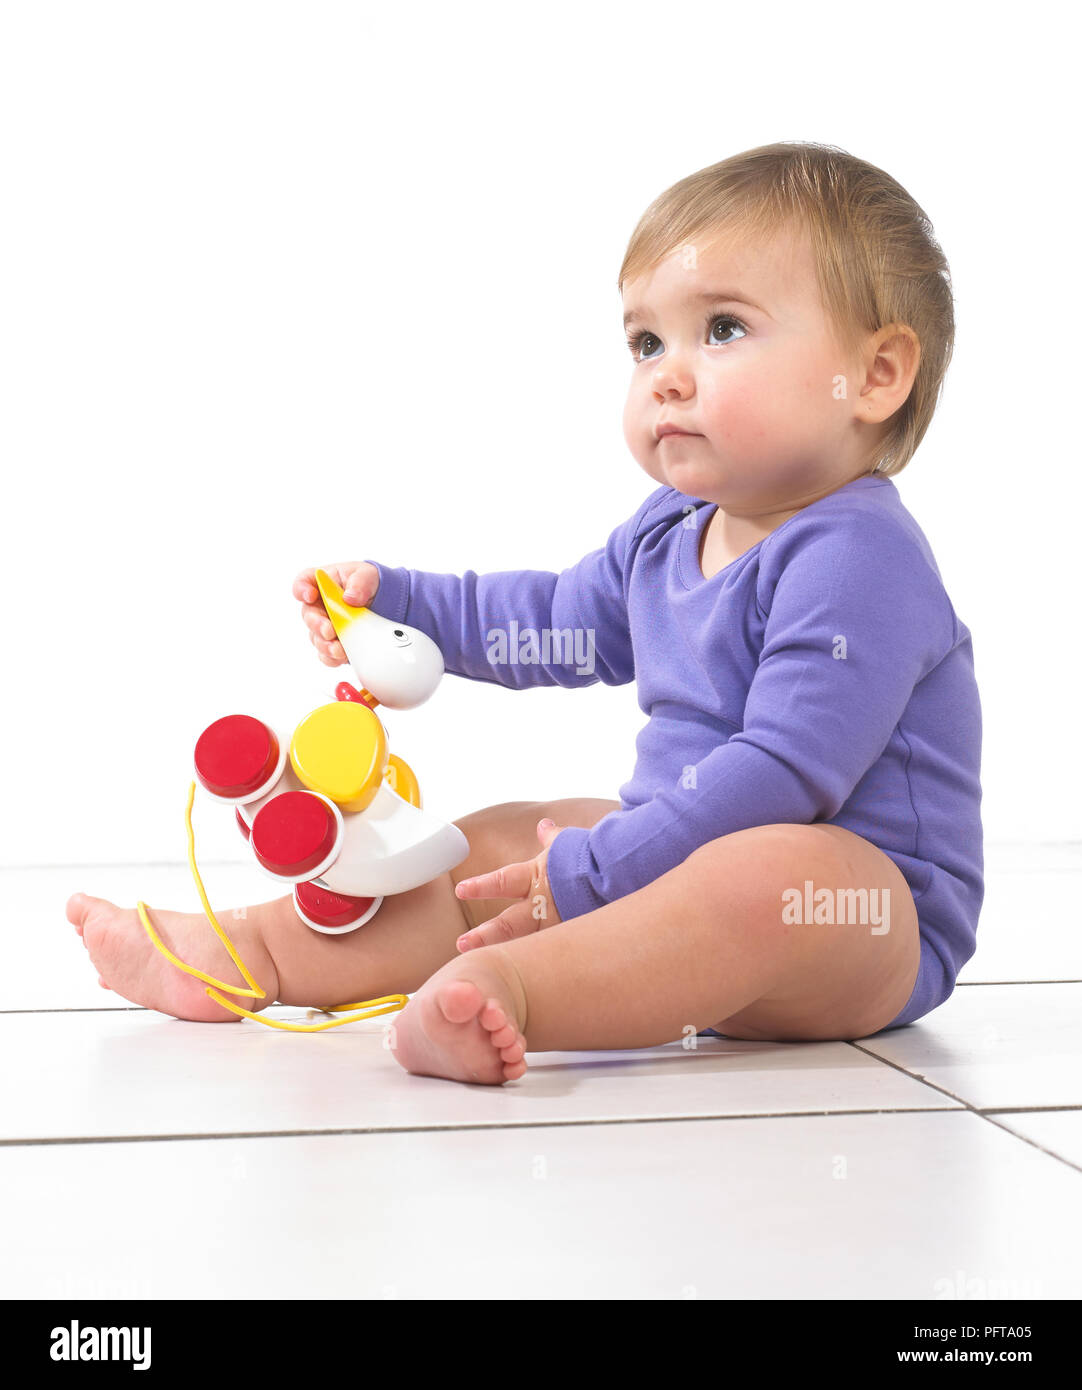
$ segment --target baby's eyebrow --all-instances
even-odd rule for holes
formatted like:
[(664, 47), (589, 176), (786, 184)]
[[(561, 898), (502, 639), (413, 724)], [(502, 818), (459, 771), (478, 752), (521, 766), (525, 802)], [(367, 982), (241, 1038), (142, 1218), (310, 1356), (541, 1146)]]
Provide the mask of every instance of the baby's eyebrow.
[[(722, 291), (708, 290), (698, 294), (687, 296), (682, 302), (689, 304), (696, 304), (710, 301), (717, 302), (734, 302), (765, 313), (767, 311), (746, 296), (745, 292), (729, 290)], [(632, 308), (625, 313), (623, 323), (625, 328), (633, 320), (649, 317), (649, 311)]]

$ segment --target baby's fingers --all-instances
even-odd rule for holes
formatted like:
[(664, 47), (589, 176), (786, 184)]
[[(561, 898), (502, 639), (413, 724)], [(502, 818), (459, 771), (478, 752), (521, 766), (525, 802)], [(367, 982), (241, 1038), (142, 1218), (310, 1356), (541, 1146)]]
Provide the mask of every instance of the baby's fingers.
[(327, 666), (338, 666), (344, 664), (347, 659), (339, 640), (325, 641), (317, 632), (313, 631), (310, 634), (310, 639), (321, 661)]
[[(322, 603), (315, 577), (315, 567), (310, 567), (299, 574), (293, 584), (292, 595), (307, 604)], [(329, 564), (321, 567), (328, 576), (344, 591), (348, 584), (353, 566)]]
[(315, 579), (315, 568), (308, 568), (299, 573), (293, 582), (292, 591), (293, 596), (305, 604), (315, 604), (319, 599), (319, 594)]
[(534, 918), (528, 903), (518, 902), (511, 905), (494, 918), (463, 934), (457, 940), (457, 949), (462, 952), (488, 945), (503, 944), (511, 940), (536, 932), (543, 924)]
[(508, 865), (474, 877), (461, 880), (456, 886), (456, 896), (460, 898), (522, 898), (529, 889), (533, 875), (532, 860)]
[(334, 641), (336, 637), (335, 629), (322, 605), (304, 605), (302, 609), (302, 619), (312, 634), (322, 637), (324, 641), (330, 643)]

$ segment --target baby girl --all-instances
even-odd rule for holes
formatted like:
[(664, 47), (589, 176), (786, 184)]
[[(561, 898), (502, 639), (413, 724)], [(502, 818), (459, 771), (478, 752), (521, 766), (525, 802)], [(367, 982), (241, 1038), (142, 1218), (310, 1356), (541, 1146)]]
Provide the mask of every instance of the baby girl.
[[(948, 266), (923, 209), (886, 172), (830, 146), (781, 142), (750, 150), (683, 178), (650, 205), (632, 235), (618, 279), (632, 364), (623, 431), (632, 456), (657, 486), (601, 546), (565, 571), (438, 574), (364, 561), (326, 567), (353, 603), (431, 635), (453, 674), (512, 687), (635, 683), (646, 723), (621, 798), (501, 803), (459, 819), (471, 853), (453, 872), (388, 899), (361, 929), (336, 937), (312, 932), (296, 916), (291, 895), (233, 914), (237, 949), (270, 1002), (312, 1005), (411, 993), (389, 1032), (394, 1057), (410, 1072), (496, 1085), (525, 1075), (527, 1051), (646, 1048), (711, 1030), (728, 1038), (789, 1041), (860, 1038), (917, 1020), (945, 1002), (973, 949), (983, 890), (980, 766), (981, 718), (969, 631), (955, 614), (927, 540), (894, 486), (929, 426), (952, 352), (954, 324)], [(134, 911), (76, 893), (66, 908), (105, 986), (136, 1003), (194, 1021), (237, 1021), (154, 949)], [(217, 976), (236, 968), (201, 916), (154, 911), (160, 937), (177, 956)], [(293, 584), (317, 653), (331, 667), (346, 661), (308, 569)], [(565, 637), (510, 661), (498, 636), (530, 630)]]

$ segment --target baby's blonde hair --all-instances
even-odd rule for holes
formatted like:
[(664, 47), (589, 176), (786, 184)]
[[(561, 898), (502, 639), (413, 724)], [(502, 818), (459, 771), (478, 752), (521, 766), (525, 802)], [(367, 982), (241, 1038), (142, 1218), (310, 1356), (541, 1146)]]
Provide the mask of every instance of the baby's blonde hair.
[(949, 267), (926, 213), (890, 174), (836, 147), (807, 142), (777, 142), (745, 151), (683, 178), (656, 198), (641, 218), (632, 235), (620, 269), (618, 287), (654, 267), (671, 252), (705, 238), (730, 235), (764, 239), (789, 228), (809, 234), (822, 300), (841, 346), (852, 356), (866, 337), (892, 322), (909, 325), (922, 347), (918, 370), (907, 400), (889, 421), (868, 465), (881, 475), (895, 475), (905, 467), (925, 434), (936, 407), (953, 350), (955, 323)]

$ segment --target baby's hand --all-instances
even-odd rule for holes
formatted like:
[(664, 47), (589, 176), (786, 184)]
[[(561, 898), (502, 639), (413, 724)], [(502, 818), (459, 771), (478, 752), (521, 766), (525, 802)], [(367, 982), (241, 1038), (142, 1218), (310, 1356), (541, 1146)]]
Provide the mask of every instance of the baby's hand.
[(510, 940), (563, 922), (553, 898), (547, 872), (547, 862), (552, 843), (563, 828), (547, 819), (539, 822), (535, 830), (544, 847), (533, 860), (516, 862), (487, 873), (457, 882), (455, 893), (458, 899), (484, 899), (510, 897), (518, 899), (496, 916), (458, 937), (457, 945), (460, 952), (491, 944), (504, 944)]
[[(315, 580), (315, 568), (309, 568), (299, 574), (293, 584), (293, 596), (302, 602), (302, 618), (309, 630), (310, 638), (322, 662), (332, 667), (345, 664), (347, 659), (323, 604)], [(355, 607), (364, 607), (373, 599), (379, 587), (379, 570), (370, 563), (357, 561), (320, 566), (341, 587), (346, 602)]]

